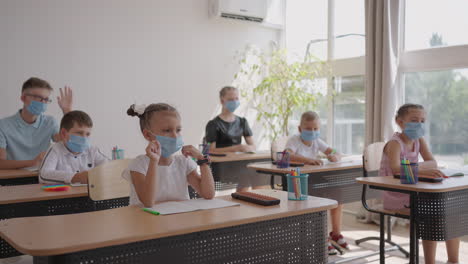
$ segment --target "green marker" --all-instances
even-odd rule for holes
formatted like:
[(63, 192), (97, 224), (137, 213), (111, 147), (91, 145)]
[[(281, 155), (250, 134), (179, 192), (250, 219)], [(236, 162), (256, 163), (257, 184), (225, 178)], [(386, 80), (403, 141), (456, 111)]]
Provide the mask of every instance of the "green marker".
[(149, 213), (156, 215), (160, 215), (160, 213), (156, 211), (150, 210), (152, 209), (144, 208), (142, 210)]

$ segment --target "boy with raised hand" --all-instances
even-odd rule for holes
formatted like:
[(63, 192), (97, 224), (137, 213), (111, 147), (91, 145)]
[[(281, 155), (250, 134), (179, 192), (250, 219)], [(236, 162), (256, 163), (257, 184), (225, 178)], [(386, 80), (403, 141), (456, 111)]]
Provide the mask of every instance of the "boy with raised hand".
[[(23, 107), (14, 115), (0, 120), (0, 169), (17, 169), (21, 168), (39, 166), (51, 141), (59, 141), (58, 130), (58, 124), (54, 117), (44, 114), (47, 109), (48, 104), (52, 102), (50, 98), (53, 89), (47, 81), (33, 77), (24, 82), (20, 99), (23, 103)], [(57, 98), (58, 103), (64, 114), (68, 113), (72, 108), (73, 99), (71, 87), (65, 86), (65, 89), (60, 88), (60, 94)]]

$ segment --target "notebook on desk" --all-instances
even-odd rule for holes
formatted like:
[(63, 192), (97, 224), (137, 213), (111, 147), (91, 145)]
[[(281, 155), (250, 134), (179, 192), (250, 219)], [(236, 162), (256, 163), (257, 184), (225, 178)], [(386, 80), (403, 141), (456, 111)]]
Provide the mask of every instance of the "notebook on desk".
[(468, 170), (466, 169), (452, 169), (446, 168), (448, 169), (441, 169), (441, 171), (447, 176), (452, 177), (456, 177), (465, 176), (463, 175), (468, 174)]
[(26, 167), (22, 169), (25, 170), (33, 172), (37, 172), (39, 169), (39, 167), (38, 166), (35, 166), (31, 167)]
[(195, 199), (184, 201), (177, 201), (165, 202), (157, 204), (150, 208), (143, 208), (151, 213), (163, 215), (174, 214), (202, 210), (221, 208), (241, 205), (238, 203), (232, 202), (220, 199), (215, 198), (210, 200), (206, 199)]

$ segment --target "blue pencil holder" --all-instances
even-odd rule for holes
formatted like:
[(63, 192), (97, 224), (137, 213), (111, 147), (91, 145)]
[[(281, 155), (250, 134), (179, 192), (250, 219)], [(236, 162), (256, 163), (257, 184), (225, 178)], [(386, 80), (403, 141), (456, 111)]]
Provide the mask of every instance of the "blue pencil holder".
[(301, 174), (298, 176), (292, 176), (291, 174), (287, 174), (286, 177), (287, 177), (288, 199), (291, 200), (307, 200), (308, 198), (308, 174)]
[(124, 149), (116, 149), (112, 150), (112, 160), (115, 160), (124, 159)]
[(400, 168), (400, 182), (403, 184), (414, 184), (418, 183), (418, 165), (417, 163), (413, 163), (407, 164), (401, 163)]

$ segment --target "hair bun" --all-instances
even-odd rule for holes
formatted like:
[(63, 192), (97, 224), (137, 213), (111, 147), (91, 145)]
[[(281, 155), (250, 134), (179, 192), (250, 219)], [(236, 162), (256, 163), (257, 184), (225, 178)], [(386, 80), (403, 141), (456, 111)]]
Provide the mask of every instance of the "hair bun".
[(134, 117), (135, 116), (139, 116), (139, 115), (134, 109), (135, 104), (132, 104), (127, 111), (127, 115)]

